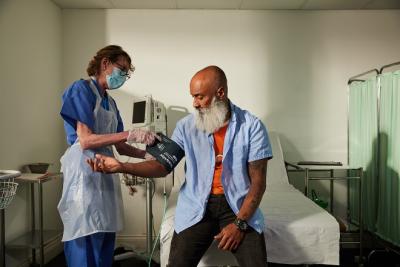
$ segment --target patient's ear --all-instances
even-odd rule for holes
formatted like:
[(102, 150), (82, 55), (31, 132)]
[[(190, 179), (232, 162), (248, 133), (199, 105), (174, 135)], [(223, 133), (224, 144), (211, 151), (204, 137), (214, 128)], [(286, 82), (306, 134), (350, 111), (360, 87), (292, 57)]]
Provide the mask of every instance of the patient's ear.
[(219, 100), (221, 100), (225, 98), (225, 91), (223, 87), (219, 87), (217, 90), (216, 94)]

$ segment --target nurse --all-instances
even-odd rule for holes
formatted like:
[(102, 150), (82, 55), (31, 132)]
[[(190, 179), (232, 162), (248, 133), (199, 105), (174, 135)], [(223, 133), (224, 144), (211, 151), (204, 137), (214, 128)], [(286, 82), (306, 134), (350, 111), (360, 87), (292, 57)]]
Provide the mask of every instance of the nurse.
[(62, 107), (60, 113), (64, 121), (64, 126), (69, 147), (61, 159), (61, 168), (64, 176), (62, 197), (58, 205), (58, 209), (64, 226), (63, 238), (65, 255), (69, 267), (112, 267), (114, 245), (116, 232), (122, 230), (123, 211), (119, 176), (93, 172), (86, 162), (86, 158), (92, 158), (96, 152), (113, 156), (113, 144), (120, 155), (145, 159), (146, 151), (135, 148), (126, 143), (137, 143), (152, 144), (157, 136), (153, 133), (137, 129), (129, 131), (123, 131), (123, 124), (114, 99), (108, 94), (107, 90), (114, 90), (121, 87), (134, 70), (130, 57), (120, 46), (110, 45), (99, 50), (89, 63), (87, 69), (88, 78), (73, 82), (65, 91), (62, 97)]

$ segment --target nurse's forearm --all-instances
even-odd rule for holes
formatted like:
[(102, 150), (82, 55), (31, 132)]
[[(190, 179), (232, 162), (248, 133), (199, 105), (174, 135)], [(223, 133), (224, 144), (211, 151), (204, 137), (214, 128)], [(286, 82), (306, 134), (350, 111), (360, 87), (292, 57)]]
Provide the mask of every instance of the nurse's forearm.
[(92, 149), (106, 146), (111, 145), (122, 142), (125, 142), (128, 136), (128, 132), (122, 132), (110, 134), (94, 134), (89, 127), (85, 124), (78, 121), (77, 124), (77, 133), (79, 140), (82, 149)]
[(80, 144), (83, 150), (84, 149), (93, 149), (97, 148), (117, 144), (115, 143), (125, 142), (128, 135), (128, 132), (119, 132), (121, 133), (107, 134), (102, 135), (92, 134), (88, 135), (79, 138)]

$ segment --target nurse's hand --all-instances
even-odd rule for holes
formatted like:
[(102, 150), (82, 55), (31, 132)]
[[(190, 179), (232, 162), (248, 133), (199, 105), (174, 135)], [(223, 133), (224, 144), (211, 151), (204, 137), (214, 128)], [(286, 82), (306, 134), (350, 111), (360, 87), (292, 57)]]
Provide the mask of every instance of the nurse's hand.
[(141, 129), (132, 129), (134, 130), (130, 130), (127, 138), (127, 142), (130, 143), (142, 143), (148, 145), (154, 144), (153, 143), (157, 140), (155, 139), (161, 140), (161, 138), (159, 136), (152, 132), (143, 130)]
[(106, 173), (114, 173), (121, 172), (122, 166), (121, 162), (112, 157), (105, 156), (100, 154), (96, 154), (94, 159), (88, 159), (87, 162), (91, 167), (94, 171)]

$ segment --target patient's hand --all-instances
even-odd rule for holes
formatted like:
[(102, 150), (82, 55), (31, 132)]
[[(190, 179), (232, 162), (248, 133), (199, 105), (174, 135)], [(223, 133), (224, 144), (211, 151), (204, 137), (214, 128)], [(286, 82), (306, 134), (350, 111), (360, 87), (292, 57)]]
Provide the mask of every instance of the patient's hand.
[(241, 232), (235, 224), (231, 223), (224, 227), (219, 234), (213, 238), (219, 241), (218, 248), (224, 250), (232, 251), (237, 249), (244, 237), (245, 233)]
[(93, 171), (101, 172), (106, 173), (112, 173), (121, 172), (122, 168), (122, 164), (119, 161), (112, 157), (105, 156), (100, 154), (96, 154), (94, 159), (88, 159), (87, 162), (91, 167)]

